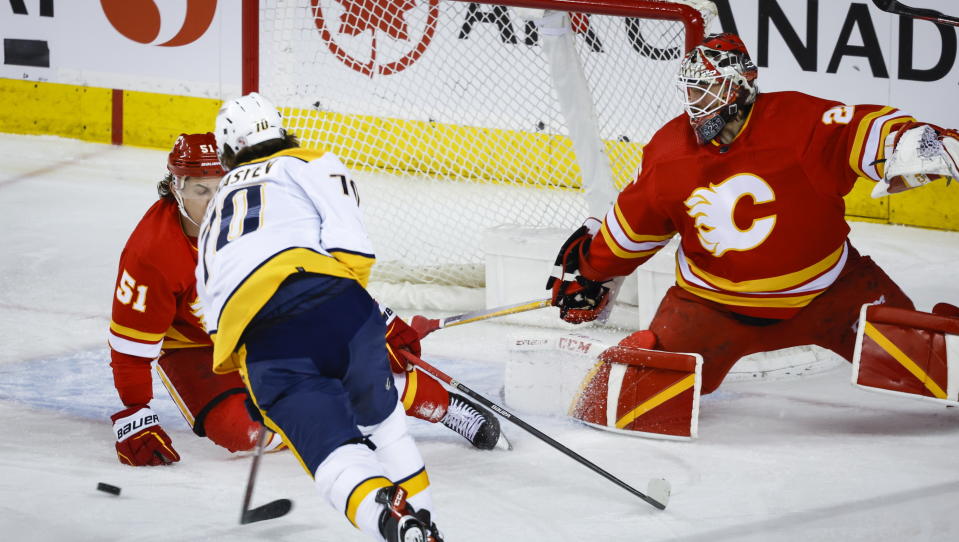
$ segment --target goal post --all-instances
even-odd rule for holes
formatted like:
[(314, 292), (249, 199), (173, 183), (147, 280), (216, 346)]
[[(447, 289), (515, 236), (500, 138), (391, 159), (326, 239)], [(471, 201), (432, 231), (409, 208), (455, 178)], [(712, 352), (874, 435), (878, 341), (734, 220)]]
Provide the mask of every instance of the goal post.
[(640, 165), (643, 145), (662, 124), (682, 112), (673, 81), (682, 54), (701, 40), (714, 6), (706, 0), (499, 0), (475, 2), (460, 0), (243, 0), (243, 93), (258, 90), (279, 106), (289, 127), (305, 147), (334, 151), (357, 176), (364, 213), (377, 256), (373, 280), (484, 287), (483, 233), (503, 227), (572, 231), (590, 214), (601, 216), (618, 191), (631, 181)]

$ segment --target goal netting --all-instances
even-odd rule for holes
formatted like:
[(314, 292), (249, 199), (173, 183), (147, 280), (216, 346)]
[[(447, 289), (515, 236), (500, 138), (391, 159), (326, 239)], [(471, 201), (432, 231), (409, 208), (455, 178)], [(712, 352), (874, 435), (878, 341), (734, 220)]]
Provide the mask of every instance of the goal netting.
[(484, 283), (483, 231), (502, 226), (574, 229), (590, 214), (602, 216), (617, 191), (635, 177), (644, 144), (660, 126), (681, 112), (673, 78), (683, 52), (701, 37), (712, 3), (702, 0), (679, 2), (620, 0), (507, 0), (496, 2), (466, 2), (458, 0), (258, 0), (258, 27), (246, 33), (244, 91), (257, 89), (280, 107), (288, 125), (304, 146), (334, 151), (356, 174), (364, 216), (377, 252), (373, 280), (482, 287)]

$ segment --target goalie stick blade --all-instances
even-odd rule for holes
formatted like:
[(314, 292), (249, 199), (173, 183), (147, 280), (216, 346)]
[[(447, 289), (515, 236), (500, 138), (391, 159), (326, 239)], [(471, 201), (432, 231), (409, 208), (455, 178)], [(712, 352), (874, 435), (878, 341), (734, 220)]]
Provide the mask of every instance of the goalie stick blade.
[(647, 489), (647, 493), (650, 498), (660, 505), (660, 507), (653, 503), (649, 503), (661, 510), (665, 509), (668, 503), (671, 493), (671, 484), (665, 479), (659, 479), (651, 479), (648, 484)]
[(241, 517), (240, 523), (244, 525), (256, 522), (279, 518), (289, 513), (292, 508), (292, 501), (288, 499), (279, 499), (249, 510), (244, 511)]

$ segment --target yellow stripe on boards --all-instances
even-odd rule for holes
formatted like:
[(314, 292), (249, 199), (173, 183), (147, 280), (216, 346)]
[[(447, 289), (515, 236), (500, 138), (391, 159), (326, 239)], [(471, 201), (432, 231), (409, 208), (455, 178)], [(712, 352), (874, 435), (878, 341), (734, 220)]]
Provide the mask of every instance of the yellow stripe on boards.
[(926, 387), (936, 398), (943, 399), (947, 398), (947, 395), (937, 383), (907, 355), (885, 336), (873, 325), (868, 320), (865, 324), (865, 334), (904, 367)]
[(694, 386), (695, 380), (695, 374), (690, 374), (667, 388), (632, 410), (616, 422), (616, 428), (623, 429), (638, 418), (643, 415)]

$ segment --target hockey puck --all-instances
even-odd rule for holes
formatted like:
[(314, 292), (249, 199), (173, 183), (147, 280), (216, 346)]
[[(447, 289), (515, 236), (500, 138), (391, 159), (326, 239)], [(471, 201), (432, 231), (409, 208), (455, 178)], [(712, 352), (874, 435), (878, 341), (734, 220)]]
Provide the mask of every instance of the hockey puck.
[(112, 494), (112, 495), (119, 496), (121, 491), (121, 488), (113, 485), (100, 482), (97, 485), (97, 490)]

